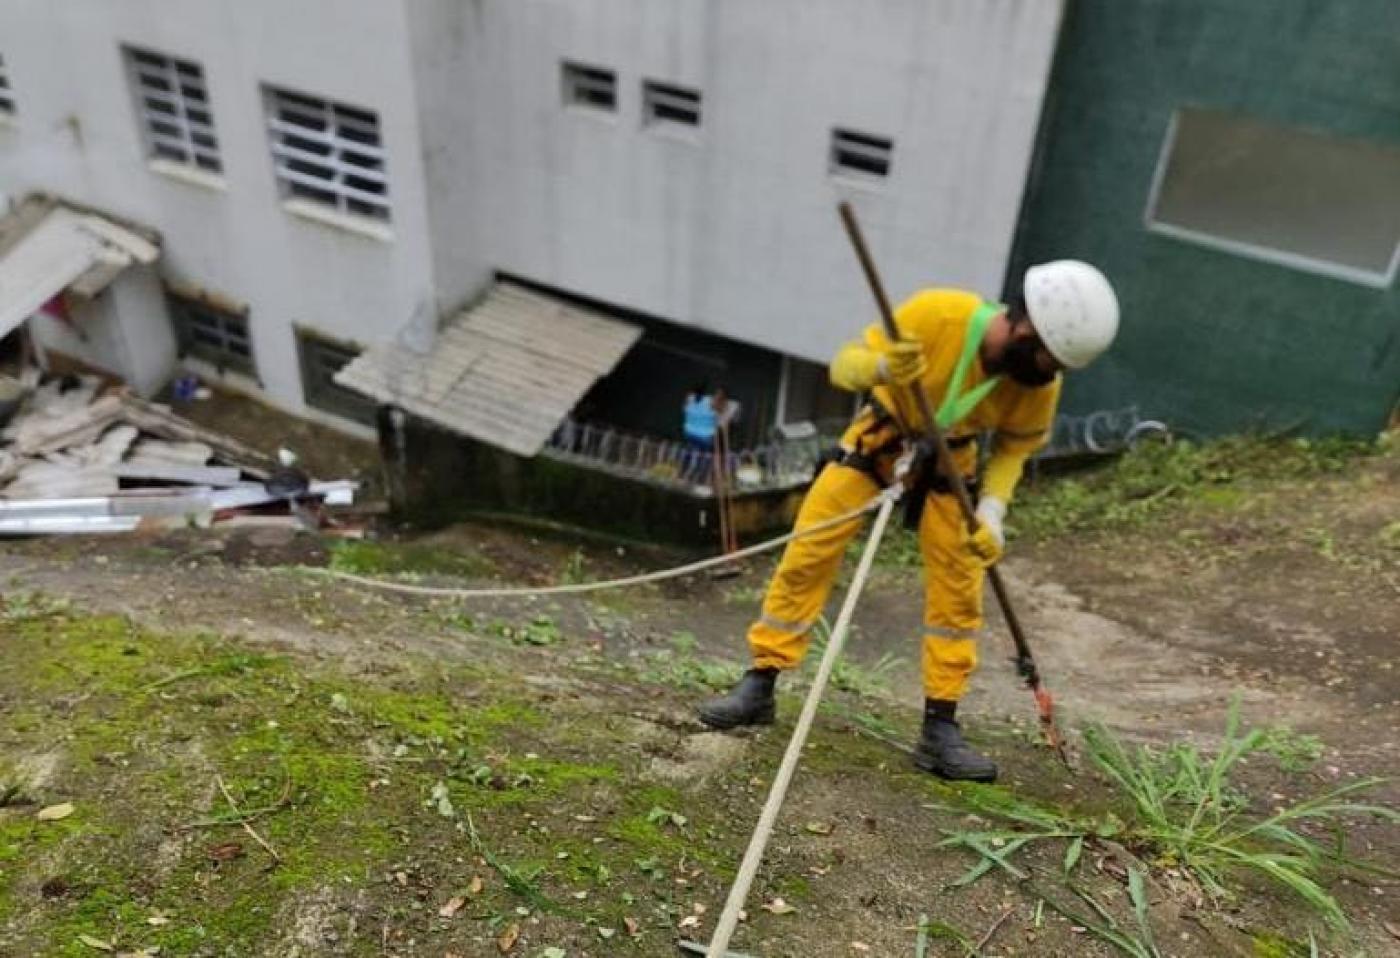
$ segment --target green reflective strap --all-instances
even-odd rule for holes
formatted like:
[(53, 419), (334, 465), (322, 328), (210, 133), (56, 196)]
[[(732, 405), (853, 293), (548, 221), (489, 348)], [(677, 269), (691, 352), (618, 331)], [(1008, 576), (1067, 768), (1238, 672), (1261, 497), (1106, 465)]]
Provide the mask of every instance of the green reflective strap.
[(1006, 307), (995, 302), (983, 302), (974, 312), (970, 320), (962, 351), (956, 365), (946, 394), (935, 415), (935, 420), (939, 428), (945, 431), (966, 417), (1000, 382), (1000, 377), (992, 377), (965, 393), (962, 392), (963, 384), (972, 365), (992, 319)]

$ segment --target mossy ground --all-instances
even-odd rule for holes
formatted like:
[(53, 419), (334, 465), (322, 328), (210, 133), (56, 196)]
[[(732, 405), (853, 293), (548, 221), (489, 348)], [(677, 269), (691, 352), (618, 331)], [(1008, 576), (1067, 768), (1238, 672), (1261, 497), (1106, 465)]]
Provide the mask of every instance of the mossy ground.
[[(626, 788), (616, 755), (599, 754), (581, 722), (553, 722), (513, 684), (488, 668), (416, 662), (367, 680), (285, 656), (244, 650), (234, 638), (149, 632), (120, 617), (87, 614), (31, 601), (5, 617), (7, 669), (0, 676), (0, 700), (19, 709), (3, 740), (12, 777), (27, 756), (57, 751), (61, 774), (36, 785), (20, 781), (19, 803), (0, 811), (0, 942), (25, 954), (88, 955), (83, 936), (128, 949), (159, 947), (163, 954), (268, 954), (299, 944), (286, 938), (301, 894), (334, 890), (337, 897), (404, 890), (407, 902), (370, 909), (380, 919), (432, 926), (437, 907), (480, 877), (484, 885), (466, 910), (494, 926), (508, 923), (535, 887), (544, 911), (621, 928), (628, 888), (641, 860), (663, 874), (691, 855), (678, 827), (649, 816), (655, 808), (686, 804), (673, 789)], [(563, 804), (582, 811), (599, 801), (614, 809), (598, 843), (543, 824)], [(513, 891), (473, 848), (464, 827), (468, 814), (487, 852), (527, 880)], [(281, 859), (276, 861), (236, 824), (219, 781)], [(72, 801), (77, 811), (59, 822), (36, 821), (36, 803)], [(343, 953), (381, 954), (381, 944), (371, 934)], [(704, 827), (705, 814), (690, 811), (686, 828)], [(236, 856), (221, 860), (219, 849), (237, 843)]]

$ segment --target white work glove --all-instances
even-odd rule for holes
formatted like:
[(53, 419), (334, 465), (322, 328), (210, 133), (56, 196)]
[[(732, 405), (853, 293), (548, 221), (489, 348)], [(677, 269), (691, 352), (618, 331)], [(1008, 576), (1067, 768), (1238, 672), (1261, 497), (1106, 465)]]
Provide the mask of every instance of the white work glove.
[(1002, 500), (993, 496), (986, 496), (979, 500), (975, 513), (980, 525), (986, 528), (995, 540), (998, 546), (1004, 549), (1005, 543), (1004, 520), (1008, 505)]

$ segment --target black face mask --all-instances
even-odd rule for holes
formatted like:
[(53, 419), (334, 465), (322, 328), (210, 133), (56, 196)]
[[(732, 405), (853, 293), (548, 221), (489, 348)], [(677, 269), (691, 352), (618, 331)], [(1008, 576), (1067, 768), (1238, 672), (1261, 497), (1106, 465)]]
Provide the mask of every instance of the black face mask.
[(1039, 387), (1047, 385), (1054, 380), (1057, 372), (1044, 370), (1037, 361), (1041, 345), (1035, 337), (1015, 339), (1008, 343), (998, 364), (998, 371), (1003, 371), (1019, 384), (1029, 387)]

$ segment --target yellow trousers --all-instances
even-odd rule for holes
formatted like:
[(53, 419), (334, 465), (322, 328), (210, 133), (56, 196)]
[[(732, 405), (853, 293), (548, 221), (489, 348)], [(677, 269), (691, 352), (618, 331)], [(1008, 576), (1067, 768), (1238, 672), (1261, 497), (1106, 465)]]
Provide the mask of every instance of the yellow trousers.
[[(926, 698), (956, 701), (962, 697), (978, 660), (976, 641), (982, 629), (982, 590), (985, 570), (962, 548), (964, 528), (956, 499), (950, 495), (929, 495), (919, 530), (925, 589), (922, 673)], [(755, 667), (789, 669), (799, 665), (809, 646), (810, 633), (823, 611), (848, 543), (865, 523), (863, 516), (789, 543), (765, 595), (760, 617), (747, 632)], [(794, 528), (802, 530), (861, 506), (878, 493), (879, 487), (869, 475), (848, 466), (832, 464), (825, 468), (811, 487), (799, 511)]]

